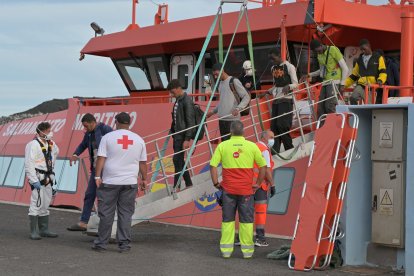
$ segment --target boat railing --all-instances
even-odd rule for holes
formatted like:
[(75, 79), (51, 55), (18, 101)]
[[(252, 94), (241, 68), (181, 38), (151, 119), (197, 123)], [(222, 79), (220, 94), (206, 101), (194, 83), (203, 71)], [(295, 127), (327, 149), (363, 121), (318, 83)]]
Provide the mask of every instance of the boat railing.
[[(365, 102), (367, 103), (376, 103), (376, 99), (378, 95), (377, 91), (379, 90), (377, 89), (382, 89), (382, 104), (388, 104), (389, 102), (389, 96), (390, 90), (397, 90), (401, 92), (403, 91), (406, 92), (408, 91), (410, 96), (409, 97), (413, 98), (414, 90), (414, 86), (394, 86), (384, 85), (380, 86), (376, 84), (371, 84), (373, 85), (369, 85), (365, 86), (365, 99), (369, 100)], [(412, 103), (413, 99), (411, 99)]]
[[(292, 114), (297, 124), (297, 126), (284, 133), (279, 133), (274, 136), (279, 137), (288, 133), (297, 134), (301, 137), (302, 142), (306, 142), (305, 135), (308, 132), (314, 130), (316, 122), (315, 106), (319, 103), (312, 98), (311, 89), (321, 84), (310, 85), (306, 84), (304, 88), (298, 89), (284, 96), (292, 96), (293, 102), (293, 111), (273, 117), (269, 114), (269, 110), (262, 113), (259, 111), (261, 106), (269, 105), (276, 99), (272, 97), (261, 99), (258, 105), (254, 108), (256, 99), (253, 99), (250, 106), (251, 110), (249, 116), (240, 117), (245, 126), (245, 133), (251, 133), (244, 138), (254, 141), (259, 141), (260, 133), (264, 130), (263, 125), (286, 115)], [(175, 153), (165, 154), (168, 141), (172, 136), (189, 130), (193, 128), (198, 128), (198, 124), (173, 134), (171, 133), (165, 134), (169, 130), (166, 130), (156, 133), (160, 136), (146, 142), (148, 148), (154, 148), (155, 150), (148, 153), (148, 164), (152, 169), (150, 176), (156, 175), (156, 177), (151, 177), (152, 181), (148, 185), (148, 190), (152, 190), (153, 186), (157, 183), (165, 183), (169, 195), (175, 192), (169, 183), (169, 179), (177, 175), (181, 174), (181, 172), (167, 173), (173, 166), (170, 161), (178, 154), (187, 153), (186, 149)], [(211, 125), (219, 120), (232, 116), (231, 115), (219, 118), (209, 118), (204, 125), (206, 139), (202, 140), (197, 143), (197, 147), (202, 149), (191, 156), (190, 161), (186, 170), (190, 172), (191, 175), (195, 175), (195, 169), (205, 166), (209, 163), (214, 151), (214, 146), (224, 137), (216, 134), (220, 131), (217, 127), (210, 129)], [(302, 123), (302, 116), (305, 109), (308, 122)], [(334, 90), (338, 92), (336, 86), (330, 80), (322, 84), (333, 85)], [(322, 102), (333, 98), (337, 98), (338, 93), (334, 93), (334, 95), (321, 101)], [(193, 159), (197, 159), (197, 164), (193, 165)], [(156, 136), (154, 133), (145, 137), (152, 137)], [(263, 93), (268, 91), (266, 90), (255, 92)], [(296, 98), (299, 94), (300, 101)], [(262, 118), (266, 114), (268, 118)], [(207, 148), (203, 149), (204, 148), (207, 144)], [(162, 147), (159, 146), (163, 143)], [(157, 175), (161, 172), (160, 176)]]

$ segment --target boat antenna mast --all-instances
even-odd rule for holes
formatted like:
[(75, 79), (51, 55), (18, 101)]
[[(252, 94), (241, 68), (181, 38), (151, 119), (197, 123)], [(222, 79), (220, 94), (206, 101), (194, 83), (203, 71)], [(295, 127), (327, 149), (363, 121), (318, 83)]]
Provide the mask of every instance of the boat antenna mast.
[(139, 27), (137, 23), (136, 25), (136, 10), (137, 4), (140, 2), (137, 0), (132, 0), (132, 23), (129, 25), (128, 26), (126, 30), (131, 30), (138, 29)]

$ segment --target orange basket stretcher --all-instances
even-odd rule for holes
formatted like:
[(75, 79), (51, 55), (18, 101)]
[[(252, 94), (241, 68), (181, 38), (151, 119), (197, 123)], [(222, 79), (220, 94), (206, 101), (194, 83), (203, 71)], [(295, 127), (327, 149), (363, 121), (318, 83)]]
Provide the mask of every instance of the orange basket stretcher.
[(315, 269), (326, 269), (330, 264), (334, 248), (335, 240), (345, 237), (343, 232), (338, 233), (340, 216), (342, 209), (351, 164), (353, 157), (355, 144), (359, 122), (358, 116), (352, 113), (346, 113), (346, 121), (341, 141), (342, 145), (340, 151), (339, 156), (344, 156), (343, 158), (339, 158), (335, 170), (332, 188), (332, 194), (330, 197), (326, 214), (326, 222), (322, 231), (322, 238), (320, 243), (315, 266)]
[(289, 268), (297, 270), (308, 271), (313, 269), (316, 264), (329, 201), (331, 195), (331, 191), (343, 133), (346, 121), (346, 114), (342, 113), (336, 113), (321, 116), (318, 122), (313, 143), (312, 152), (310, 157), (301, 200), (292, 242), (288, 263)]

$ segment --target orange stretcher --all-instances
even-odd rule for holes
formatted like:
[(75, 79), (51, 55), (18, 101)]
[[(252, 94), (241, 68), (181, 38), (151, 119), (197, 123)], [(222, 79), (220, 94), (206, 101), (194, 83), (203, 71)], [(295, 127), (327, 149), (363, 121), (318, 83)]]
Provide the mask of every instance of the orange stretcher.
[(341, 147), (337, 164), (335, 170), (332, 188), (332, 193), (330, 197), (326, 214), (325, 224), (322, 231), (322, 237), (319, 248), (315, 265), (315, 269), (324, 269), (329, 266), (334, 248), (335, 240), (342, 237), (343, 234), (338, 233), (339, 220), (342, 209), (350, 168), (352, 160), (359, 122), (359, 117), (352, 113), (346, 113), (346, 121), (341, 141), (342, 146)]
[(318, 122), (313, 143), (313, 147), (308, 166), (295, 228), (288, 262), (289, 268), (297, 270), (308, 271), (314, 268), (316, 264), (327, 211), (337, 163), (344, 129), (347, 115), (342, 112), (337, 114), (322, 115)]

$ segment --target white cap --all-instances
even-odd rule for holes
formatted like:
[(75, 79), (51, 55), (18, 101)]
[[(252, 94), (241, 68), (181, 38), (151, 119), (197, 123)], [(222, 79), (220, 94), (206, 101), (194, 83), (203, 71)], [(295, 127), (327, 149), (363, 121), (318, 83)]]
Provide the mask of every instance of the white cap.
[(243, 69), (246, 70), (252, 69), (252, 64), (250, 60), (246, 60), (243, 64)]

